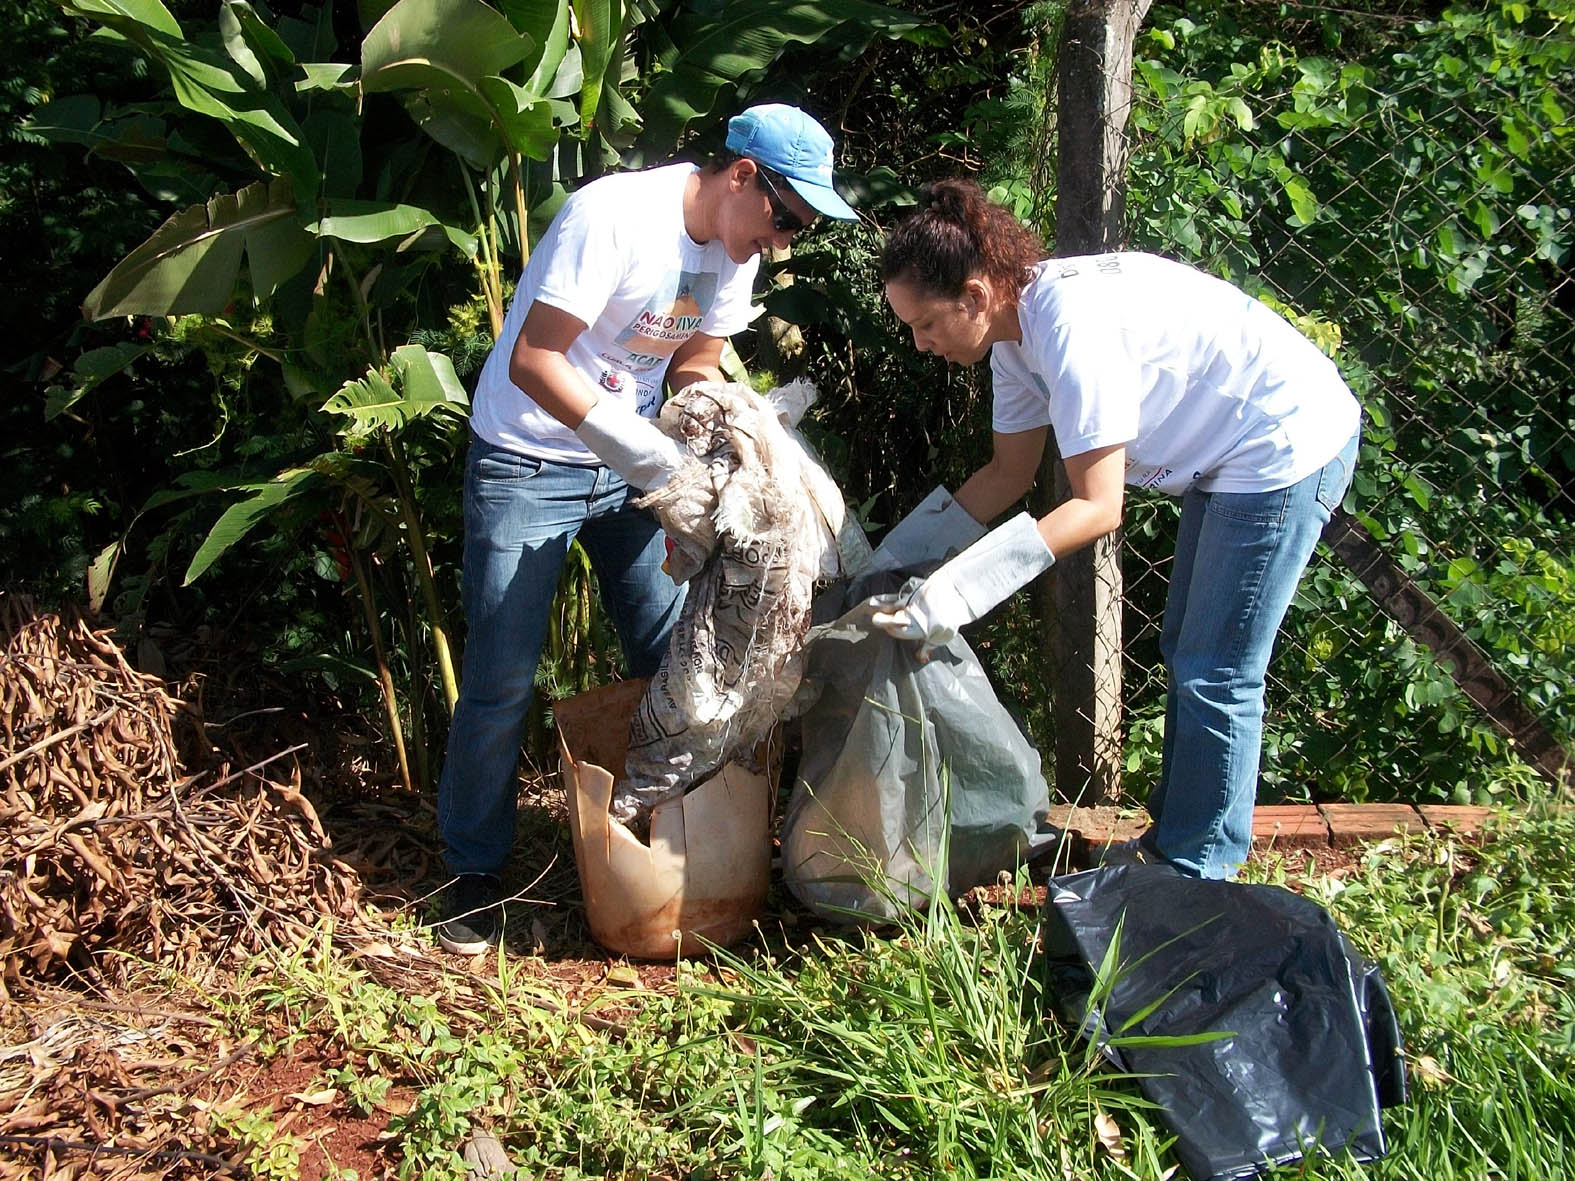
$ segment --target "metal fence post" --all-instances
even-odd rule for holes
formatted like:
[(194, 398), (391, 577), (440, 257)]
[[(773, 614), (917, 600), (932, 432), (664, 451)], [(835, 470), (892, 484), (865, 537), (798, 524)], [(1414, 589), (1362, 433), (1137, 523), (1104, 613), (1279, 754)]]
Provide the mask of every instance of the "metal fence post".
[[(1130, 108), (1133, 42), (1150, 0), (1073, 0), (1064, 17), (1056, 72), (1057, 154), (1056, 255), (1063, 256), (1096, 253), (1120, 247), (1125, 206), (1126, 124)], [(1062, 797), (1109, 802), (1120, 795), (1121, 745), (1121, 543), (1119, 531), (1058, 562), (1038, 595), (1046, 620), (1046, 657), (1052, 672), (1056, 733), (1056, 786)], [(1039, 487), (1053, 490), (1057, 504), (1070, 494), (1063, 467), (1052, 446), (1041, 465)]]

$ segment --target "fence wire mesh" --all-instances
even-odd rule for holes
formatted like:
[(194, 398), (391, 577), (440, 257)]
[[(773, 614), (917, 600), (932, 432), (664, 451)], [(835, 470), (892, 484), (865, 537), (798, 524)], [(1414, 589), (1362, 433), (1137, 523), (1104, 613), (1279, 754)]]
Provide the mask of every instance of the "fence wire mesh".
[[(1394, 798), (1478, 803), (1552, 776), (1575, 731), (1568, 650), (1575, 641), (1575, 411), (1572, 407), (1575, 307), (1571, 198), (1575, 167), (1575, 72), (1568, 37), (1506, 7), (1424, 21), (1344, 13), (1338, 42), (1315, 55), (1242, 37), (1221, 68), (1219, 36), (1175, 15), (1153, 17), (1139, 39), (1129, 134), (1127, 245), (1185, 259), (1228, 278), (1277, 307), (1336, 359), (1365, 408), (1361, 461), (1345, 509), (1372, 541), (1389, 611), (1341, 558), (1321, 546), (1283, 629), (1271, 669), (1261, 798)], [(1165, 684), (1157, 646), (1177, 511), (1173, 501), (1136, 497), (1129, 508), (1124, 544), (1124, 688), (1129, 778), (1149, 782), (1158, 770)]]

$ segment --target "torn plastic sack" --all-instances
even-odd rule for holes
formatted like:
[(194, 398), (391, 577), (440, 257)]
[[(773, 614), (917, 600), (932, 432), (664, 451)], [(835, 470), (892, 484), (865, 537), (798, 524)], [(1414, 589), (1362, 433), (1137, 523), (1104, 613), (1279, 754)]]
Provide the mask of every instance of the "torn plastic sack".
[[(1164, 865), (1127, 865), (1050, 879), (1042, 929), (1049, 995), (1063, 1018), (1097, 1043), (1116, 1068), (1131, 1072), (1176, 1136), (1175, 1154), (1194, 1181), (1247, 1178), (1315, 1152), (1347, 1149), (1359, 1161), (1375, 1160), (1386, 1152), (1379, 1109), (1405, 1102), (1405, 1079), (1398, 1025), (1383, 981), (1316, 903), (1277, 887), (1190, 878)], [(1193, 1044), (1144, 1044), (1143, 1040), (1210, 1036)]]
[(1049, 800), (1039, 755), (997, 697), (973, 651), (960, 635), (921, 662), (915, 646), (871, 627), (866, 596), (900, 586), (902, 576), (883, 572), (861, 579), (849, 599), (857, 604), (832, 623), (814, 629), (807, 640), (802, 713), (802, 755), (781, 832), (784, 880), (797, 898), (817, 913), (838, 920), (889, 921), (901, 908), (925, 905), (937, 888), (952, 896), (1018, 866), (1042, 833)]
[(668, 564), (675, 579), (689, 582), (687, 597), (660, 668), (653, 677), (631, 724), (625, 770), (611, 801), (614, 818), (627, 823), (690, 788), (728, 760), (753, 749), (784, 714), (799, 684), (814, 585), (844, 570), (837, 539), (849, 532), (844, 498), (792, 426), (814, 399), (813, 385), (800, 381), (762, 396), (740, 383), (695, 383), (664, 404), (659, 422), (700, 460), (637, 503), (650, 508), (674, 544)]
[(651, 812), (649, 840), (644, 843), (608, 814), (615, 768), (622, 765), (629, 722), (646, 684), (636, 679), (601, 687), (554, 704), (576, 864), (592, 936), (612, 951), (637, 958), (663, 959), (707, 953), (710, 944), (725, 946), (749, 934), (763, 906), (770, 880), (770, 819), (775, 793), (775, 752), (762, 752), (765, 774), (731, 762), (688, 793), (659, 805)]

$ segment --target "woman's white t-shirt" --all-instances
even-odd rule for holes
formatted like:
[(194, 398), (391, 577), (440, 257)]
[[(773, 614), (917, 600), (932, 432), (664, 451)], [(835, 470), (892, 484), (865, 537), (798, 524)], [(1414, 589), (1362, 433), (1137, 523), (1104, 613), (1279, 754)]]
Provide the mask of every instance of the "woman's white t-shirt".
[(1139, 252), (1044, 260), (1020, 296), (1021, 341), (993, 345), (994, 431), (1009, 434), (1050, 425), (1063, 458), (1107, 446), (1126, 445), (1126, 483), (1178, 495), (1193, 487), (1206, 492), (1258, 492), (1285, 488), (1316, 471), (1338, 454), (1357, 429), (1360, 408), (1332, 362), (1278, 313), (1224, 281), (1175, 261)]
[(556, 216), (527, 263), (497, 342), (483, 367), (473, 403), (471, 429), (490, 443), (519, 453), (574, 464), (591, 465), (600, 462), (572, 433), (510, 380), (509, 359), (530, 306), (537, 300), (566, 312), (588, 325), (566, 352), (567, 360), (604, 396), (612, 396), (650, 418), (659, 410), (666, 370), (674, 352), (696, 332), (725, 337), (747, 326), (753, 317), (751, 294), (759, 257), (740, 264), (731, 261), (719, 239), (701, 245), (689, 237), (683, 221), (683, 194), (695, 165), (681, 164), (599, 178), (573, 194)]

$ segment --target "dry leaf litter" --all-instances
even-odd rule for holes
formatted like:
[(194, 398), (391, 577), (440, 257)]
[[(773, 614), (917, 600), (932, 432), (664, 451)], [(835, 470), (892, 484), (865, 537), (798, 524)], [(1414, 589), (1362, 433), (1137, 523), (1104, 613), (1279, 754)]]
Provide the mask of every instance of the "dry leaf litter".
[(351, 865), (335, 857), (318, 815), (299, 790), (299, 771), (283, 784), (265, 779), (263, 764), (237, 771), (217, 759), (195, 710), (157, 679), (133, 669), (108, 634), (75, 617), (38, 611), (26, 598), (0, 595), (0, 1031), (0, 1174), (27, 1177), (188, 1177), (238, 1174), (242, 1165), (225, 1154), (235, 1146), (210, 1121), (201, 1085), (250, 1053), (250, 1046), (229, 1042), (211, 1016), (170, 1010), (167, 992), (153, 999), (132, 991), (153, 964), (186, 981), (208, 980), (216, 964), (270, 949), (299, 946), (329, 915), (353, 925), (360, 880)]

